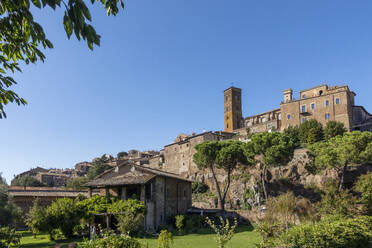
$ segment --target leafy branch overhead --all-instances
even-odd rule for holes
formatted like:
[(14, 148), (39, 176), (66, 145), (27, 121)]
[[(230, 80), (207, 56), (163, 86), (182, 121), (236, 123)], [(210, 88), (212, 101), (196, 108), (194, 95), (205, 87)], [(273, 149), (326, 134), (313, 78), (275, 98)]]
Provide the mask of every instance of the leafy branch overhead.
[[(90, 23), (92, 22), (92, 17), (86, 3), (82, 0), (3, 0), (0, 3), (0, 69), (0, 118), (7, 118), (3, 108), (9, 103), (15, 103), (19, 105), (23, 105), (27, 104), (26, 100), (8, 88), (18, 83), (8, 74), (17, 71), (21, 72), (20, 62), (28, 63), (35, 63), (39, 60), (44, 61), (46, 57), (40, 49), (54, 48), (52, 42), (48, 40), (41, 25), (35, 21), (30, 9), (32, 5), (40, 9), (50, 7), (54, 10), (60, 7), (65, 9), (63, 20), (64, 28), (69, 39), (73, 32), (78, 40), (84, 39), (89, 47), (92, 51), (94, 45), (100, 46), (100, 37)], [(119, 11), (119, 7), (124, 8), (124, 4), (122, 0), (91, 0), (91, 3), (99, 2), (103, 5), (108, 15), (116, 15)]]

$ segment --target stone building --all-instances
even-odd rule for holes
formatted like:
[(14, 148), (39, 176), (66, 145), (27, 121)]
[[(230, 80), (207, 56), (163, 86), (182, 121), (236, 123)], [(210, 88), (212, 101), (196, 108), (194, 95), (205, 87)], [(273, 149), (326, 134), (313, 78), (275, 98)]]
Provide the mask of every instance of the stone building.
[(300, 91), (298, 99), (293, 98), (293, 89), (287, 89), (283, 91), (283, 100), (280, 104), (280, 108), (272, 110), (256, 115), (243, 118), (241, 114), (241, 89), (232, 87), (224, 91), (224, 131), (246, 134), (247, 129), (252, 133), (277, 130), (281, 131), (290, 126), (297, 126), (309, 119), (315, 119), (325, 126), (327, 122), (331, 120), (341, 122), (350, 131), (356, 130), (367, 131), (372, 131), (372, 115), (367, 112), (362, 106), (356, 106), (354, 99), (356, 94), (346, 85), (342, 86), (329, 86), (325, 84), (308, 89)]
[(150, 159), (149, 164), (150, 167), (164, 170), (169, 172), (178, 174), (184, 177), (191, 177), (196, 178), (199, 171), (196, 166), (193, 162), (193, 156), (196, 151), (195, 146), (205, 141), (211, 141), (224, 140), (231, 139), (234, 135), (233, 133), (223, 132), (215, 132), (209, 131), (198, 134), (187, 135), (183, 134), (179, 135), (175, 140), (175, 142), (164, 146), (164, 148), (159, 156), (156, 156)]
[(63, 188), (45, 187), (29, 187), (13, 186), (9, 186), (8, 189), (8, 193), (13, 199), (14, 203), (22, 209), (24, 215), (28, 213), (30, 209), (33, 205), (34, 200), (38, 199), (40, 206), (44, 207), (48, 206), (55, 200), (61, 198), (70, 198), (75, 199), (79, 194), (88, 195), (88, 191), (76, 191), (68, 189)]
[(118, 197), (125, 201), (130, 198), (136, 198), (144, 202), (147, 208), (147, 213), (144, 225), (147, 231), (155, 230), (160, 224), (165, 224), (168, 217), (178, 214), (185, 214), (192, 205), (191, 194), (191, 181), (172, 173), (146, 167), (132, 163), (125, 162), (105, 172), (85, 185), (89, 188), (89, 195), (95, 189), (100, 189), (102, 195), (110, 195)]

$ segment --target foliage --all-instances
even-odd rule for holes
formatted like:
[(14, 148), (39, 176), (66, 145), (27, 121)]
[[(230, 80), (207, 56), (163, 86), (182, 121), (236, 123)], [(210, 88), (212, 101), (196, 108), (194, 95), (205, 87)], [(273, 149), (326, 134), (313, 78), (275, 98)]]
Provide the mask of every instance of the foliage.
[(81, 215), (83, 219), (87, 220), (91, 220), (93, 219), (95, 214), (98, 214), (107, 213), (112, 201), (110, 198), (98, 195), (95, 195), (87, 199), (80, 201), (79, 200), (76, 204), (77, 208), (80, 209)]
[(342, 189), (344, 182), (344, 175), (349, 165), (354, 164), (358, 165), (372, 160), (372, 132), (367, 132), (354, 131), (350, 133), (346, 133), (342, 136), (337, 136), (323, 142), (319, 142), (309, 146), (310, 152), (314, 159), (314, 166), (320, 170), (330, 168), (336, 169), (339, 175), (339, 189)]
[(112, 204), (108, 209), (109, 213), (114, 213), (118, 223), (117, 225), (120, 232), (123, 234), (131, 235), (140, 231), (143, 226), (143, 221), (147, 211), (145, 204), (141, 201), (134, 199), (129, 199), (125, 201), (118, 200), (112, 203)]
[(37, 180), (36, 178), (29, 175), (24, 175), (22, 176), (18, 176), (14, 178), (11, 182), (11, 186), (21, 186), (25, 187), (29, 186), (34, 187), (42, 187), (46, 186), (45, 184)]
[(274, 198), (269, 198), (268, 202), (267, 203), (267, 208), (278, 216), (280, 222), (284, 224), (287, 230), (289, 228), (289, 224), (295, 222), (296, 206), (296, 199), (293, 194), (294, 193), (286, 193)]
[(42, 231), (48, 231), (46, 215), (46, 213), (45, 209), (40, 206), (38, 198), (36, 198), (33, 203), (33, 205), (26, 217), (26, 224), (31, 230), (34, 235), (35, 236)]
[(354, 188), (356, 191), (361, 193), (361, 202), (367, 207), (370, 214), (372, 214), (372, 172), (367, 173), (367, 174), (360, 176), (356, 183)]
[(299, 130), (298, 126), (290, 126), (285, 129), (284, 129), (283, 133), (289, 137), (292, 141), (294, 143), (295, 147), (299, 147), (300, 145)]
[(235, 230), (238, 224), (237, 219), (234, 220), (234, 224), (232, 226), (230, 223), (229, 219), (224, 220), (221, 216), (220, 219), (220, 225), (217, 224), (213, 221), (207, 217), (206, 219), (206, 223), (213, 229), (216, 234), (216, 235), (215, 239), (217, 243), (219, 248), (224, 248), (228, 242), (234, 236), (235, 232)]
[(346, 219), (327, 219), (311, 225), (310, 223), (292, 227), (291, 229), (280, 238), (281, 245), (289, 245), (285, 247), (300, 248), (333, 248), (337, 247), (342, 248), (350, 248), (369, 247), (370, 243), (372, 240), (372, 217), (364, 216), (359, 216), (361, 217)]
[(66, 188), (69, 188), (78, 191), (85, 189), (84, 184), (85, 184), (90, 180), (86, 177), (78, 177), (76, 178), (72, 178), (68, 180), (67, 180), (66, 184)]
[[(8, 88), (18, 83), (13, 78), (9, 76), (9, 72), (21, 71), (19, 64), (20, 62), (31, 63), (35, 63), (39, 60), (44, 61), (45, 56), (40, 49), (53, 48), (52, 42), (47, 39), (45, 34), (41, 25), (34, 20), (31, 8), (35, 7), (41, 9), (43, 9), (48, 6), (54, 10), (62, 5), (65, 9), (63, 21), (64, 28), (69, 39), (73, 32), (78, 40), (82, 39), (87, 41), (88, 47), (93, 50), (93, 44), (100, 45), (100, 37), (96, 32), (92, 25), (88, 24), (92, 19), (90, 12), (88, 8), (83, 0), (68, 0), (67, 2), (59, 0), (26, 0), (24, 1), (2, 1), (0, 9), (0, 38), (1, 42), (0, 51), (0, 118), (7, 117), (3, 109), (9, 102), (13, 102), (19, 105), (23, 105), (27, 104), (26, 100), (20, 97), (13, 91)], [(92, 4), (98, 2), (103, 5), (108, 15), (115, 15), (119, 12), (118, 4), (124, 7), (122, 0), (91, 0)]]
[(20, 247), (20, 240), (21, 236), (18, 234), (17, 234), (15, 229), (12, 229), (8, 227), (0, 227), (0, 248), (16, 247)]
[(181, 233), (184, 227), (184, 223), (185, 217), (184, 215), (177, 215), (175, 218), (175, 223), (177, 230), (178, 228), (179, 233)]
[[(231, 180), (231, 175), (233, 171), (239, 163), (246, 164), (246, 158), (244, 155), (243, 143), (239, 141), (210, 141), (199, 144), (195, 146), (196, 152), (193, 157), (193, 160), (199, 169), (209, 169), (212, 173), (215, 184), (217, 190), (219, 203), (222, 210), (224, 214), (226, 196), (230, 186)], [(222, 189), (217, 179), (215, 169), (223, 169), (226, 173), (226, 180)]]
[(268, 197), (265, 182), (268, 167), (272, 167), (276, 166), (285, 165), (292, 159), (294, 150), (296, 146), (295, 142), (291, 138), (285, 134), (277, 132), (265, 132), (261, 133), (255, 134), (251, 136), (251, 141), (245, 145), (245, 153), (247, 160), (248, 164), (253, 164), (256, 162), (254, 159), (257, 155), (260, 157), (260, 161), (263, 166), (261, 176), (262, 185), (266, 201)]
[(21, 209), (14, 204), (12, 197), (9, 196), (8, 191), (8, 187), (5, 182), (5, 178), (4, 180), (2, 177), (0, 172), (0, 226), (4, 226), (11, 225), (20, 220), (21, 214), (22, 213)]
[(192, 185), (192, 191), (193, 195), (195, 193), (204, 193), (208, 191), (209, 187), (205, 183), (201, 182), (193, 182)]
[(158, 248), (171, 248), (173, 245), (173, 237), (172, 233), (167, 231), (168, 230), (162, 230), (159, 235), (158, 238)]
[(299, 138), (302, 143), (306, 143), (311, 144), (321, 141), (323, 138), (323, 128), (321, 123), (314, 119), (313, 119), (306, 121), (300, 125), (298, 130), (299, 134)]
[(324, 188), (322, 193), (322, 197), (321, 201), (315, 204), (315, 208), (318, 216), (321, 217), (328, 216), (332, 216), (351, 217), (356, 215), (357, 213), (355, 205), (357, 203), (356, 198), (352, 196), (349, 192), (345, 190), (339, 191), (337, 187), (336, 183), (331, 181), (332, 182), (327, 183)]
[(331, 138), (338, 136), (338, 135), (343, 136), (343, 134), (347, 132), (347, 129), (345, 128), (343, 123), (335, 121), (328, 121), (324, 130), (324, 137), (327, 141), (328, 140)]
[(105, 171), (112, 168), (112, 167), (107, 164), (109, 161), (109, 159), (105, 154), (100, 157), (93, 160), (92, 165), (89, 170), (87, 175), (89, 179), (93, 179), (104, 172)]
[(54, 201), (51, 205), (47, 207), (46, 212), (46, 225), (49, 229), (48, 231), (52, 237), (54, 229), (59, 229), (65, 237), (69, 238), (73, 236), (73, 231), (74, 227), (80, 223), (81, 214), (81, 210), (77, 207), (73, 200), (69, 198), (61, 198)]
[(190, 215), (186, 216), (185, 224), (185, 228), (186, 232), (192, 233), (197, 232), (202, 228), (205, 222), (205, 217), (204, 217), (200, 215)]
[(284, 228), (283, 224), (276, 222), (260, 221), (259, 223), (258, 221), (256, 228), (257, 232), (259, 232), (262, 238), (261, 244), (260, 242), (257, 246), (257, 247), (264, 248), (274, 247), (276, 239), (280, 237), (280, 235), (284, 232)]
[(77, 248), (142, 248), (143, 246), (139, 241), (127, 235), (117, 235), (110, 233), (105, 233), (102, 238), (98, 238), (93, 240), (86, 240), (83, 242), (78, 244)]

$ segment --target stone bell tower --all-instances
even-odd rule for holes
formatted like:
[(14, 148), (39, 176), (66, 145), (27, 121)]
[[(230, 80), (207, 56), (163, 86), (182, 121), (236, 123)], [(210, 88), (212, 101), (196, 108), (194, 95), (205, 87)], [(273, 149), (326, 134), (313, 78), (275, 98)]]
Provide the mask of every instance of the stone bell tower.
[(233, 132), (233, 130), (241, 128), (242, 113), (241, 94), (241, 88), (231, 87), (224, 91), (224, 131), (227, 132)]

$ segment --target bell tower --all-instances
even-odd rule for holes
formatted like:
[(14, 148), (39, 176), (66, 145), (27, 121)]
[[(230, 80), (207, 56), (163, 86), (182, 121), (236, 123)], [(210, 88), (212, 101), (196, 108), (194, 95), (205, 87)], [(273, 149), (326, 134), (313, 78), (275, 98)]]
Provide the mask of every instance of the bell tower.
[(231, 87), (224, 91), (224, 131), (227, 132), (233, 132), (233, 130), (241, 128), (242, 113), (241, 94), (241, 88)]

